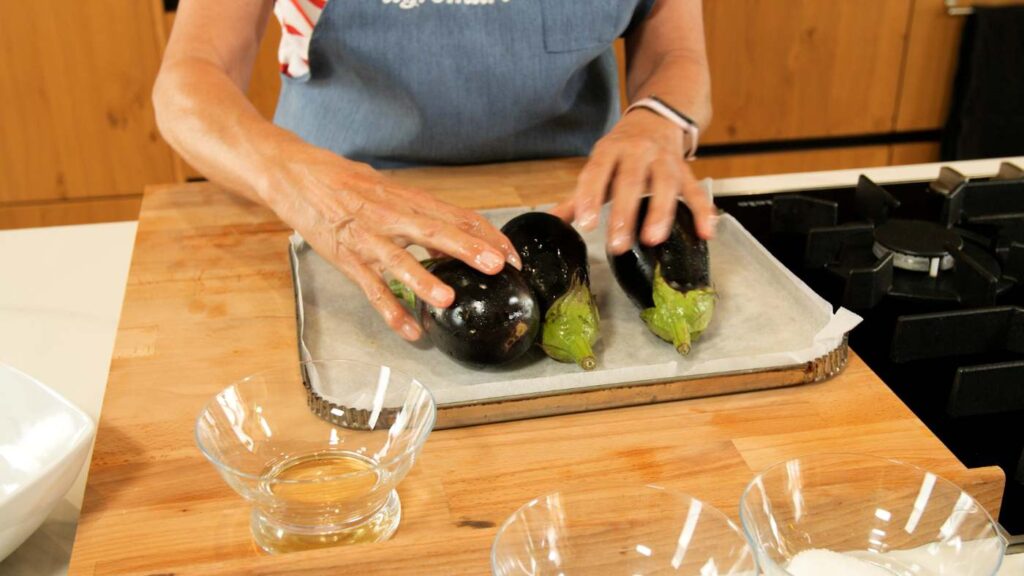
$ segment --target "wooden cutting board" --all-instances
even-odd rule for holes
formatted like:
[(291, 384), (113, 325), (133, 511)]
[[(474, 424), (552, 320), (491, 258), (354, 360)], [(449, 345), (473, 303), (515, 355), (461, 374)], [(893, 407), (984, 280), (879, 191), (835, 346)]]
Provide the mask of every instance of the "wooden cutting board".
[[(280, 257), (290, 233), (270, 212), (204, 183), (151, 188), (144, 200), (112, 365), (69, 573), (73, 575), (128, 574), (222, 575), (373, 574), (487, 574), (490, 544), (499, 524), (519, 505), (536, 496), (581, 483), (602, 485), (656, 483), (697, 496), (736, 519), (739, 496), (754, 472), (781, 460), (819, 452), (854, 452), (898, 458), (926, 467), (962, 485), (992, 512), (998, 512), (1004, 479), (999, 468), (967, 470), (852, 352), (845, 372), (820, 384), (447, 430), (435, 431), (399, 491), (403, 505), (403, 521), (395, 537), (387, 543), (274, 556), (262, 555), (250, 541), (248, 505), (230, 489), (194, 446), (193, 423), (202, 405), (222, 387), (246, 374), (295, 361), (295, 316), (288, 262)], [(399, 178), (426, 186), (453, 202), (477, 208), (540, 204), (570, 192), (580, 161), (562, 160), (501, 166), (404, 172)]]

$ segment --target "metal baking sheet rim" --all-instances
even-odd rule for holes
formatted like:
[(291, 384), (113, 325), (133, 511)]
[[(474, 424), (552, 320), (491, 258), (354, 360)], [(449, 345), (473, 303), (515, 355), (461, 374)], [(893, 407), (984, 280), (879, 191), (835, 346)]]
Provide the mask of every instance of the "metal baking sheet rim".
[[(822, 382), (840, 373), (849, 362), (848, 332), (837, 347), (828, 353), (810, 362), (761, 370), (746, 370), (685, 378), (607, 386), (603, 385), (537, 394), (496, 398), (486, 401), (470, 401), (438, 405), (435, 429), (454, 428), (599, 410), (748, 392)], [(312, 357), (304, 342), (304, 318), (301, 283), (298, 271), (298, 257), (293, 243), (289, 241), (289, 256), (295, 301), (299, 358), (304, 362)], [(726, 383), (712, 389), (692, 390), (695, 384), (726, 380), (751, 374), (778, 375), (778, 379), (751, 385), (749, 378), (730, 386)], [(303, 372), (304, 383), (310, 387)], [(595, 402), (594, 397), (605, 397)], [(652, 392), (660, 389), (660, 394)]]
[[(453, 428), (526, 419), (709, 397), (810, 384), (825, 381), (841, 372), (848, 362), (849, 352), (847, 338), (843, 337), (842, 343), (831, 352), (811, 362), (765, 370), (746, 370), (687, 378), (608, 386), (604, 385), (549, 393), (496, 398), (486, 402), (462, 402), (438, 406), (437, 429)], [(762, 375), (766, 380), (752, 384), (748, 378), (732, 383), (727, 381), (752, 374)], [(726, 381), (708, 389), (708, 383)]]

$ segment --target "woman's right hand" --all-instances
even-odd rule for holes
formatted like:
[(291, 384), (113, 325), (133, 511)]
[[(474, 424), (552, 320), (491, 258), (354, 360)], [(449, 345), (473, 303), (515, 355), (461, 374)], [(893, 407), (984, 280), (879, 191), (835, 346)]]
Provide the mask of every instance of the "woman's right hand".
[(499, 273), (506, 261), (519, 267), (519, 258), (508, 239), (476, 213), (443, 203), (425, 192), (395, 184), (370, 167), (306, 143), (296, 135), (265, 120), (243, 94), (260, 44), (255, 31), (265, 29), (274, 1), (208, 2), (197, 1), (181, 2), (154, 91), (154, 104), (161, 133), (182, 157), (211, 180), (250, 199), (263, 202), (303, 236), (314, 249), (358, 285), (391, 328), (410, 341), (420, 337), (420, 327), (388, 289), (382, 274), (389, 273), (412, 289), (420, 299), (440, 307), (452, 304), (454, 291), (425, 270), (403, 247), (413, 243), (454, 257), (487, 274)]
[(454, 301), (454, 291), (427, 271), (404, 247), (413, 244), (454, 257), (487, 274), (498, 273), (506, 262), (518, 268), (521, 264), (517, 252), (506, 237), (476, 212), (444, 203), (426, 192), (394, 183), (368, 165), (347, 160), (328, 151), (302, 143), (281, 154), (269, 178), (260, 188), (259, 195), (284, 221), (298, 231), (313, 248), (360, 287), (369, 301), (392, 329), (408, 340), (417, 340), (421, 334), (419, 325), (391, 293), (383, 276), (386, 272), (413, 290), (419, 299), (444, 308)]

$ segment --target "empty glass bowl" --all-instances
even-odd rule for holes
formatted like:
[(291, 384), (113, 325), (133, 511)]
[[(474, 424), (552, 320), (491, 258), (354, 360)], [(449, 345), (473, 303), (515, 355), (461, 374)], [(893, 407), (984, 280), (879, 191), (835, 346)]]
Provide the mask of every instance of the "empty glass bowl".
[(196, 440), (203, 454), (212, 462), (229, 485), (252, 504), (251, 528), (256, 543), (267, 552), (276, 553), (353, 543), (381, 541), (390, 537), (398, 527), (402, 508), (395, 488), (406, 475), (435, 423), (435, 404), (429, 391), (416, 380), (389, 367), (350, 361), (328, 361), (297, 364), (249, 376), (218, 393), (203, 409), (196, 422)]
[(653, 486), (629, 487), (607, 487), (557, 492), (538, 498), (524, 505), (505, 521), (495, 539), (492, 549), (492, 571), (497, 576), (655, 575), (660, 574), (703, 576), (755, 575), (755, 565), (750, 549), (736, 526), (718, 510), (690, 496)]
[(883, 576), (991, 576), (998, 571), (1008, 542), (1001, 528), (973, 498), (953, 484), (925, 470), (896, 461), (859, 455), (827, 454), (791, 460), (770, 467), (754, 478), (742, 495), (740, 510), (743, 528), (764, 573), (769, 576), (813, 574)]

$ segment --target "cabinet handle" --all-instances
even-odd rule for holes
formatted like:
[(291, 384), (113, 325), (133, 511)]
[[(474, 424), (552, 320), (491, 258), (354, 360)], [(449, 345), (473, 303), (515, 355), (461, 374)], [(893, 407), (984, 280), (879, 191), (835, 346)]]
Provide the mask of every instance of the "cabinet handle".
[(945, 0), (946, 11), (949, 16), (966, 16), (974, 13), (974, 6), (963, 6), (959, 5), (957, 0)]

